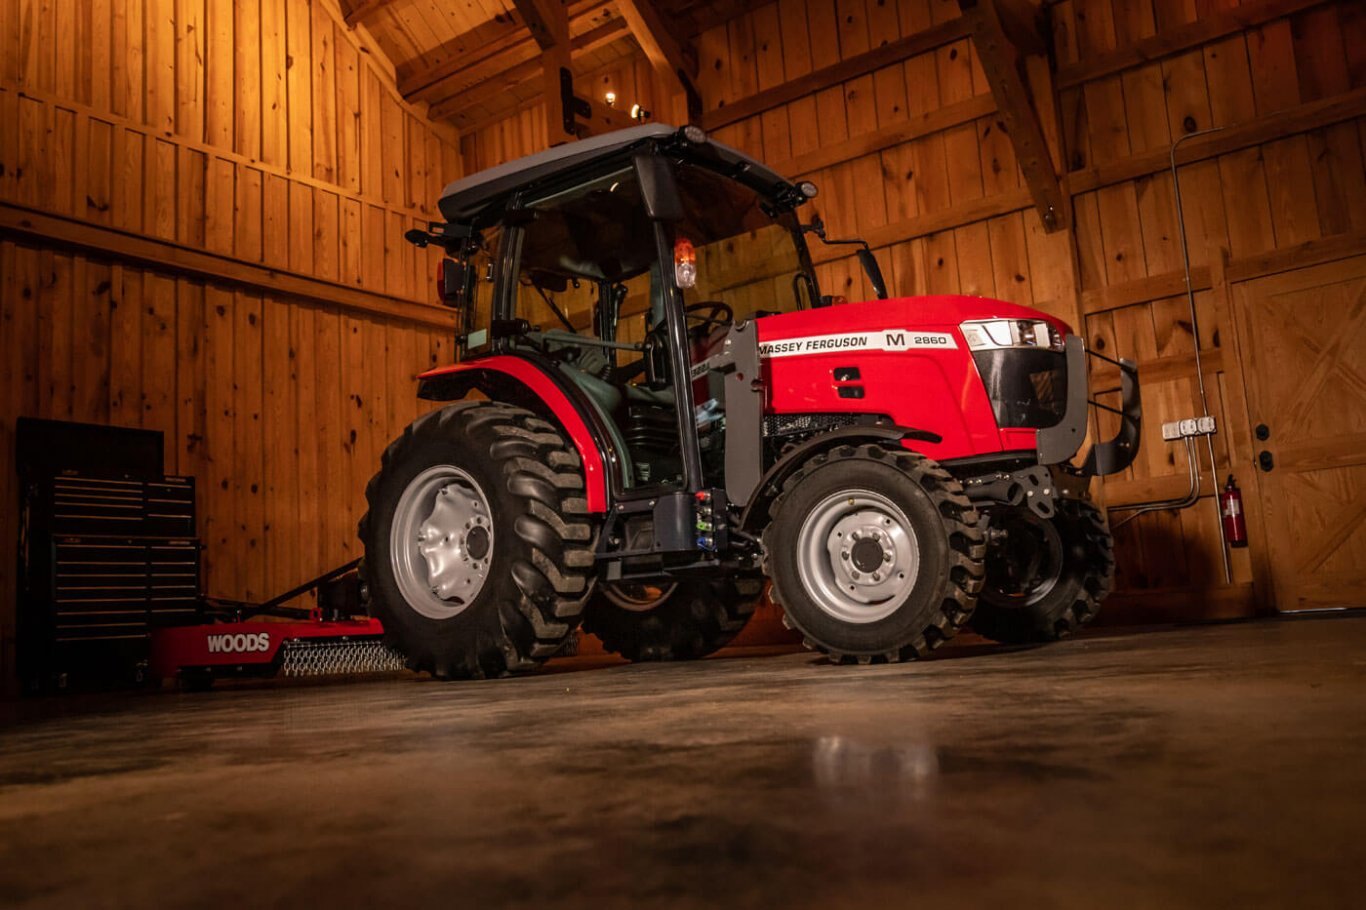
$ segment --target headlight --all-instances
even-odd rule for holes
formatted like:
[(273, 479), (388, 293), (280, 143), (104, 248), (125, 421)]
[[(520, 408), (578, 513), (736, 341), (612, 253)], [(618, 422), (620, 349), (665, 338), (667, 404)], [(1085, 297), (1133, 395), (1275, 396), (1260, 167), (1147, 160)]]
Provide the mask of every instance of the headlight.
[(1063, 350), (1065, 346), (1062, 334), (1051, 324), (1044, 320), (1028, 320), (998, 319), (965, 322), (959, 325), (969, 348), (973, 350), (985, 350), (1007, 348), (1039, 348)]

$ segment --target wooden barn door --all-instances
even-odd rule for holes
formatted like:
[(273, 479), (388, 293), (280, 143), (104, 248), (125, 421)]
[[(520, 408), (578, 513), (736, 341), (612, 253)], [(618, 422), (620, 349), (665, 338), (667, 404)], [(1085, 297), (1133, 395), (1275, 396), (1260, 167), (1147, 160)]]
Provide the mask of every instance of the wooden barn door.
[[(1255, 459), (1270, 459), (1271, 469), (1254, 468), (1262, 506), (1269, 570), (1277, 608), (1283, 612), (1331, 607), (1366, 606), (1366, 256), (1245, 282), (1234, 287)], [(1265, 440), (1255, 434), (1264, 425)]]

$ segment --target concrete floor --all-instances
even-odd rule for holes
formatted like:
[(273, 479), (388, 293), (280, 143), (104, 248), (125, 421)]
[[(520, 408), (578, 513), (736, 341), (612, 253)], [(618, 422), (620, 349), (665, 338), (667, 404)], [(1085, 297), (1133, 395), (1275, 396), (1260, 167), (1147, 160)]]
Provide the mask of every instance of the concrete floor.
[(1097, 635), (1033, 651), (958, 646), (929, 662), (887, 667), (834, 667), (808, 654), (746, 655), (691, 664), (572, 669), (489, 683), (442, 684), (414, 678), (10, 704), (0, 739), (0, 907), (186, 906), (655, 907), (1027, 906), (1032, 907), (1359, 907), (1366, 870), (1366, 616)]

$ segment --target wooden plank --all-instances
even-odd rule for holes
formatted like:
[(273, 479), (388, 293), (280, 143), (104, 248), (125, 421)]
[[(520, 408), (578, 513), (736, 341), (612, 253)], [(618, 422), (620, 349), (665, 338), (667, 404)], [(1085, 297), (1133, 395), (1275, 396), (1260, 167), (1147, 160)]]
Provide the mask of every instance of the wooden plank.
[(261, 98), (261, 160), (271, 165), (286, 166), (289, 160), (288, 89), (289, 71), (298, 64), (289, 58), (287, 30), (287, 0), (260, 0), (260, 49), (261, 67), (260, 76)]
[(1261, 150), (1257, 148), (1250, 148), (1219, 157), (1219, 169), (1229, 232), (1230, 250), (1236, 258), (1273, 248), (1275, 244), (1273, 221)]
[(176, 281), (176, 318), (177, 332), (175, 378), (176, 400), (176, 458), (168, 466), (177, 473), (203, 478), (204, 453), (203, 444), (207, 416), (205, 387), (204, 342), (206, 335), (206, 317), (204, 311), (204, 286), (197, 282), (181, 279)]
[(243, 599), (258, 600), (268, 596), (263, 542), (265, 518), (263, 479), (265, 454), (262, 429), (263, 399), (261, 297), (255, 292), (239, 290), (233, 296), (233, 327), (234, 339), (232, 365), (233, 389), (233, 460), (231, 482), (235, 505), (236, 524), (233, 546), (238, 556), (238, 575), (235, 588)]
[(72, 309), (72, 419), (83, 422), (109, 423), (108, 387), (110, 382), (109, 347), (110, 337), (109, 324), (111, 309), (111, 270), (108, 264), (81, 256), (76, 259), (77, 266)]
[[(174, 134), (177, 124), (177, 111), (176, 34), (172, 3), (168, 0), (150, 5), (150, 10), (145, 16), (145, 102), (147, 122), (154, 132), (164, 135)], [(85, 54), (86, 48), (71, 51), (71, 59)], [(71, 9), (71, 2), (58, 3), (59, 8)], [(73, 96), (70, 90), (63, 92), (59, 88), (58, 93)]]
[(968, 34), (966, 23), (955, 19), (849, 59), (818, 69), (771, 89), (760, 92), (703, 114), (702, 124), (705, 129), (715, 130), (816, 92), (847, 81), (963, 38)]
[(337, 135), (336, 164), (336, 183), (356, 194), (362, 190), (362, 143), (360, 130), (361, 106), (361, 67), (358, 52), (348, 41), (340, 40), (335, 45), (336, 104), (335, 109)]
[(109, 409), (110, 423), (119, 426), (140, 427), (142, 382), (141, 376), (142, 330), (140, 315), (143, 290), (143, 272), (134, 268), (116, 267), (112, 280), (114, 284), (110, 315), (110, 350)]
[(165, 465), (175, 465), (178, 453), (176, 386), (178, 344), (176, 294), (176, 282), (174, 278), (149, 272), (144, 275), (143, 297), (138, 307), (141, 312), (141, 334), (142, 356), (140, 386), (141, 413), (139, 423), (143, 428), (159, 430), (163, 433)]
[(272, 289), (282, 295), (325, 303), (350, 311), (373, 313), (450, 331), (454, 317), (442, 308), (409, 301), (397, 297), (345, 287), (338, 283), (241, 262), (235, 258), (167, 241), (154, 240), (132, 234), (0, 202), (0, 234), (20, 237), (103, 256), (113, 255), (130, 264), (155, 268), (178, 274), (253, 288)]
[[(295, 429), (296, 437), (297, 477), (295, 483), (299, 527), (317, 529), (323, 526), (319, 510), (319, 445), (316, 425), (317, 367), (314, 361), (317, 353), (314, 307), (308, 306), (291, 306), (289, 310), (290, 389), (294, 399), (293, 409), (301, 417)], [(296, 579), (315, 577), (327, 568), (320, 557), (319, 536), (316, 531), (311, 534), (302, 534), (296, 544)]]
[(1328, 235), (1366, 228), (1366, 209), (1358, 201), (1366, 198), (1366, 168), (1358, 132), (1352, 123), (1342, 123), (1307, 134), (1314, 175), (1315, 195), (1322, 233)]
[(198, 142), (205, 139), (206, 98), (205, 93), (205, 35), (207, 23), (204, 0), (176, 0), (175, 13), (175, 43), (176, 47), (175, 76), (176, 132)]
[(1127, 48), (1076, 64), (1059, 67), (1056, 84), (1059, 89), (1079, 86), (1105, 76), (1113, 75), (1127, 69), (1170, 56), (1325, 3), (1330, 0), (1263, 0), (1223, 11), (1171, 29), (1166, 29)]
[(261, 313), (262, 330), (261, 371), (263, 375), (262, 402), (263, 485), (261, 493), (264, 514), (260, 554), (265, 563), (267, 591), (283, 591), (302, 581), (299, 553), (302, 541), (309, 536), (311, 527), (300, 522), (300, 488), (307, 480), (300, 473), (298, 459), (298, 435), (301, 430), (301, 417), (297, 409), (297, 357), (291, 342), (291, 312), (296, 306), (268, 295), (262, 300)]
[(234, 8), (232, 0), (207, 0), (206, 15), (208, 30), (205, 54), (207, 111), (205, 124), (206, 140), (211, 146), (226, 150), (235, 150), (235, 108), (236, 96), (234, 76)]
[(201, 451), (203, 470), (199, 483), (199, 503), (202, 511), (201, 534), (206, 544), (204, 555), (206, 581), (209, 594), (224, 596), (233, 590), (237, 549), (235, 542), (235, 498), (231, 489), (235, 455), (233, 439), (234, 410), (238, 402), (234, 393), (233, 356), (233, 294), (221, 286), (210, 284), (205, 287), (204, 320), (205, 425)]
[(1263, 116), (1292, 108), (1301, 102), (1290, 23), (1287, 19), (1266, 24), (1248, 35), (1248, 45), (1257, 110)]
[(286, 269), (290, 268), (289, 253), (290, 213), (289, 180), (273, 174), (264, 175), (261, 231), (263, 248), (262, 262), (270, 268)]
[(1314, 190), (1314, 166), (1311, 161), (1307, 137), (1302, 134), (1266, 144), (1261, 149), (1273, 217), (1272, 224), (1276, 247), (1292, 246), (1316, 239), (1320, 236), (1319, 219)]
[(1231, 126), (1255, 119), (1256, 113), (1246, 35), (1239, 33), (1225, 39), (1205, 45), (1202, 49), (1204, 68), (1213, 126)]
[[(1242, 150), (1266, 142), (1362, 116), (1366, 111), (1366, 87), (1337, 98), (1303, 105), (1292, 111), (1258, 119), (1249, 123), (1192, 139), (1182, 145), (1177, 154), (1178, 164), (1187, 164)], [(1065, 179), (1069, 194), (1076, 195), (1166, 169), (1170, 164), (1168, 152), (1164, 150), (1134, 155), (1115, 163), (1090, 167), (1069, 173)]]
[(287, 68), (286, 81), (286, 107), (288, 123), (288, 165), (290, 173), (312, 175), (313, 161), (313, 133), (312, 22), (309, 5), (290, 1), (285, 6), (286, 55), (291, 63)]
[(337, 136), (335, 31), (331, 17), (320, 4), (314, 4), (312, 19), (312, 70), (313, 152), (312, 175), (328, 183), (336, 182), (337, 162)]
[[(1358, 230), (1305, 242), (1292, 247), (1233, 259), (1226, 265), (1227, 282), (1236, 283), (1297, 268), (1334, 261), (1356, 255), (1366, 249), (1366, 231)], [(1085, 314), (1094, 315), (1128, 306), (1185, 294), (1184, 274), (1180, 271), (1172, 271), (1082, 293), (1082, 304)], [(1210, 266), (1200, 266), (1192, 269), (1192, 285), (1198, 291), (1205, 291), (1215, 287)]]

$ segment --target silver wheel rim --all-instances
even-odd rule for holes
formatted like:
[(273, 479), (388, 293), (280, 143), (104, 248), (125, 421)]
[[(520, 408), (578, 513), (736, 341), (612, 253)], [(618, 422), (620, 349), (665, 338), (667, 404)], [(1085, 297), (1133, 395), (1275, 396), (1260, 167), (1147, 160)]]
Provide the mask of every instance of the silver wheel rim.
[(610, 602), (622, 609), (633, 612), (647, 612), (660, 606), (667, 601), (677, 588), (677, 583), (670, 583), (664, 586), (614, 583), (603, 585), (603, 593)]
[(904, 512), (886, 496), (866, 490), (849, 490), (827, 496), (808, 513), (798, 534), (798, 570), (803, 587), (821, 610), (840, 621), (860, 624), (875, 622), (895, 613), (914, 587), (920, 567), (920, 553), (916, 534)]
[(442, 620), (457, 616), (477, 597), (487, 579), (495, 542), (488, 501), (481, 488), (465, 470), (449, 465), (437, 465), (423, 471), (410, 482), (400, 497), (391, 528), (390, 550), (393, 571), (399, 590), (410, 607), (427, 618)]

